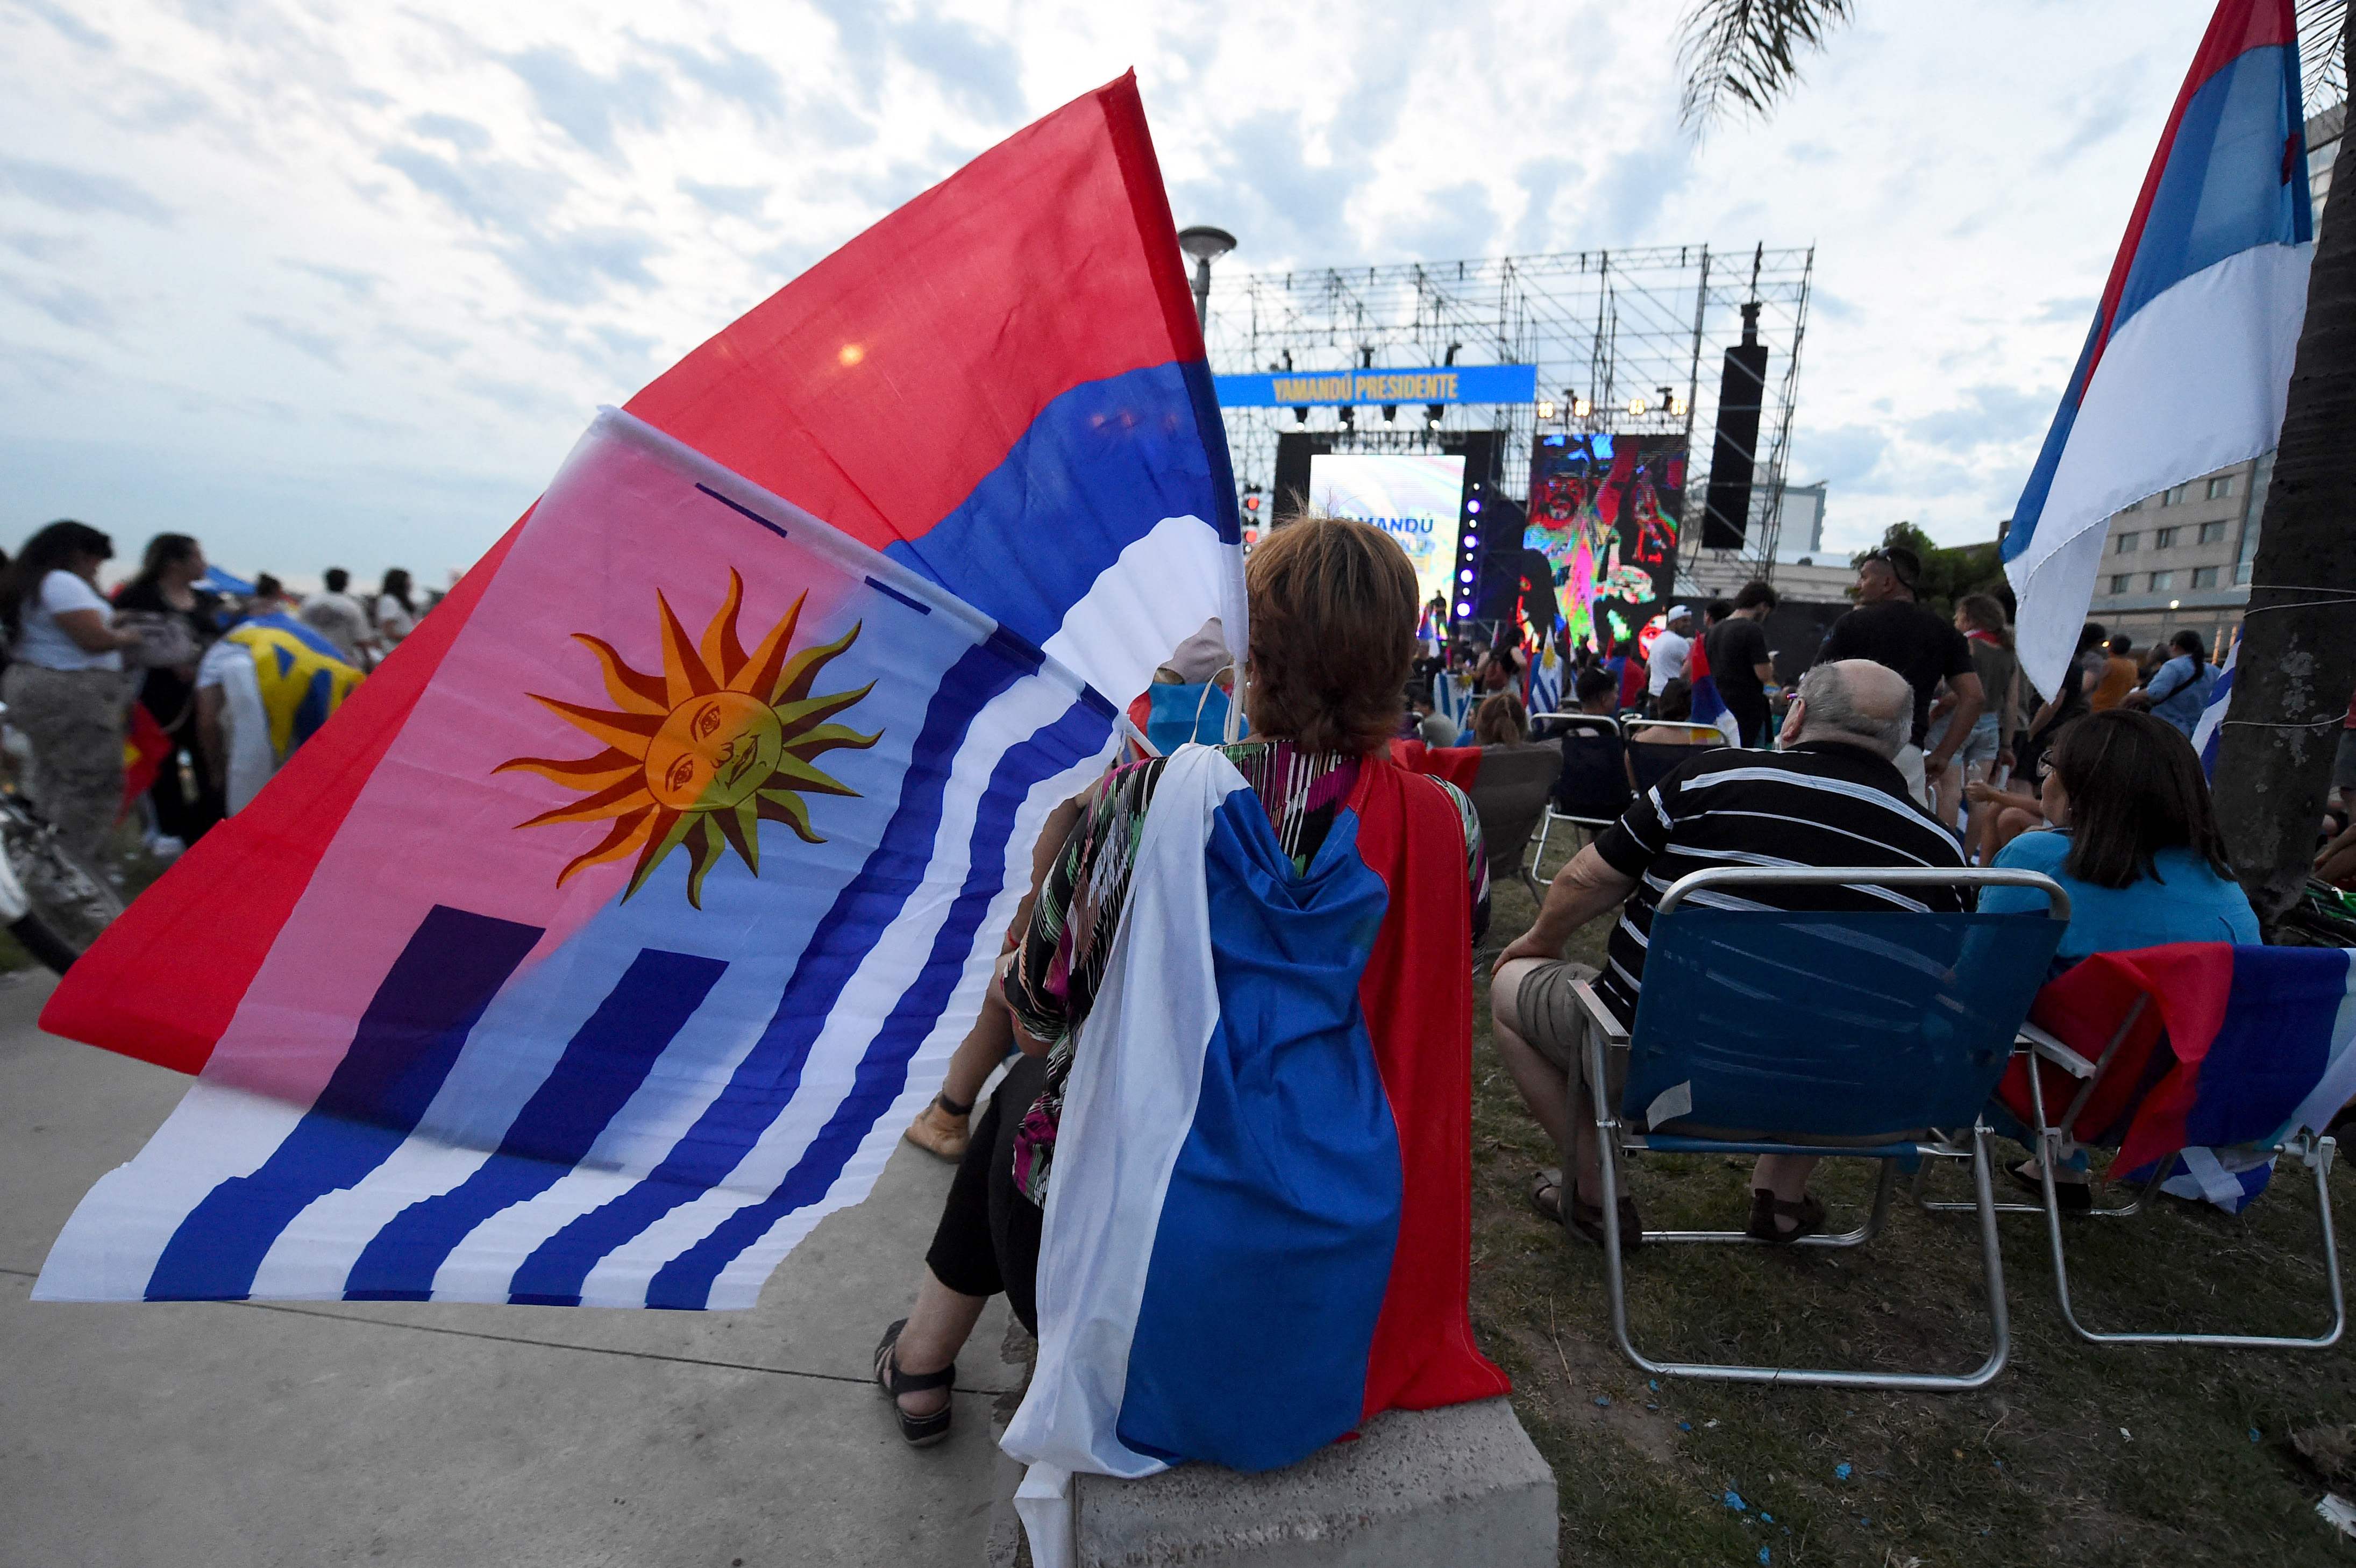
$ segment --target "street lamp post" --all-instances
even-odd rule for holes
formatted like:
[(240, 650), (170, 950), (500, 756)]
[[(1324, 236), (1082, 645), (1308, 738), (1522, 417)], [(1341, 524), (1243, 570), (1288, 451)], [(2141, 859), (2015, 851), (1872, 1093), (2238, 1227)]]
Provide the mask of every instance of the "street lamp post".
[(1198, 328), (1206, 326), (1208, 296), (1213, 261), (1234, 250), (1237, 244), (1235, 237), (1221, 229), (1206, 226), (1193, 226), (1180, 231), (1177, 237), (1182, 251), (1196, 262), (1194, 283), (1194, 294), (1197, 308)]

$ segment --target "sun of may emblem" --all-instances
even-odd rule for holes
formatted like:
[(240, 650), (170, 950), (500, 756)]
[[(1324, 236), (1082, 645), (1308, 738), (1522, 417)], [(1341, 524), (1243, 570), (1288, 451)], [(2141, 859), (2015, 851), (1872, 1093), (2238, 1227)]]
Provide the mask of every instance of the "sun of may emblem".
[(880, 739), (827, 720), (862, 699), (871, 688), (812, 695), (819, 671), (857, 640), (858, 624), (833, 643), (791, 651), (805, 593), (749, 654), (741, 646), (736, 624), (744, 595), (741, 577), (732, 570), (727, 598), (696, 644), (659, 592), (664, 667), (659, 675), (636, 671), (606, 641), (583, 633), (573, 636), (598, 656), (612, 710), (533, 694), (535, 699), (606, 747), (581, 760), (518, 758), (495, 771), (527, 770), (585, 794), (584, 798), (540, 814), (519, 827), (612, 820), (607, 836), (562, 868), (558, 885), (585, 868), (638, 855), (625, 899), (635, 893), (673, 848), (684, 848), (690, 859), (688, 899), (698, 909), (704, 878), (730, 847), (758, 875), (760, 820), (782, 822), (809, 844), (824, 841), (812, 827), (805, 795), (855, 796), (858, 793), (814, 766), (813, 759), (833, 749), (871, 747)]

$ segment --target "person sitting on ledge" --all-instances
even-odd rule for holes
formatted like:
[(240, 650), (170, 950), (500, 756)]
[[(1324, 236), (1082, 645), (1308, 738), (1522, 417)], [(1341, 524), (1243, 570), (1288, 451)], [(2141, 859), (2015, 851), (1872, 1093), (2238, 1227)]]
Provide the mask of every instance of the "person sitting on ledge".
[[(875, 1382), (894, 1400), (903, 1438), (916, 1447), (938, 1443), (949, 1434), (954, 1360), (992, 1296), (1002, 1292), (1025, 1328), (1039, 1331), (1038, 1277), (1047, 1191), (1055, 1171), (1065, 1096), (1076, 1055), (1119, 1051), (1118, 1017), (1089, 1023), (1131, 897), (1152, 806), (1171, 759), (1156, 757), (1116, 771), (1052, 816), (1035, 862), (1027, 920), (997, 966), (992, 1002), (975, 1029), (994, 1046), (1000, 1029), (1023, 1053), (979, 1116), (950, 1188), (909, 1316), (887, 1328), (873, 1360)], [(1472, 942), (1484, 932), (1489, 916), (1487, 859), (1472, 803), (1451, 784), (1396, 768), (1386, 760), (1414, 645), (1416, 586), (1408, 560), (1390, 537), (1361, 522), (1310, 517), (1292, 524), (1255, 550), (1246, 571), (1250, 636), (1243, 703), (1255, 739), (1220, 748), (1267, 811), (1274, 844), (1297, 879), (1333, 869), (1319, 854), (1340, 822), (1339, 853), (1367, 855), (1369, 807), (1398, 822), (1398, 885), (1463, 890)], [(1449, 1017), (1420, 997), (1453, 998), (1467, 982), (1467, 948), (1413, 948), (1380, 987), (1410, 978), (1423, 987), (1399, 1020), (1425, 1061), (1455, 1048), (1469, 1083), (1469, 1006)], [(1468, 1333), (1431, 1355), (1435, 1363), (1473, 1355)], [(1369, 1001), (1364, 1024), (1379, 1035), (1387, 1026)], [(1387, 906), (1384, 930), (1404, 916), (1405, 900)], [(1281, 1082), (1297, 1087), (1303, 1067), (1293, 1065)], [(1329, 1247), (1346, 1225), (1322, 1232)], [(1269, 1010), (1286, 998), (1274, 981)], [(1293, 1194), (1310, 1214), (1313, 1194)]]
[[(1601, 1244), (1603, 1202), (1591, 1084), (1585, 1081), (1586, 1020), (1572, 983), (1588, 980), (1624, 1029), (1635, 1017), (1648, 933), (1662, 892), (1682, 876), (1713, 867), (1961, 867), (1959, 847), (1912, 801), (1893, 759), (1911, 736), (1913, 696), (1903, 676), (1860, 658), (1817, 665), (1803, 677), (1780, 734), (1780, 752), (1719, 747), (1682, 763), (1556, 874), (1536, 923), (1499, 955), (1490, 994), (1494, 1043), (1526, 1104), (1565, 1157), (1561, 1172), (1539, 1172), (1530, 1196), (1539, 1212)], [(1767, 884), (1733, 897), (1700, 891), (1689, 901), (1706, 907), (1814, 911), (1963, 910), (1963, 889)], [(1755, 1168), (1750, 1235), (1785, 1243), (1821, 1229), (1826, 1211), (1805, 1189), (1814, 1157), (1766, 1155)], [(1563, 957), (1565, 946), (1587, 923), (1617, 910), (1603, 970)], [(1615, 1194), (1623, 1244), (1642, 1239), (1640, 1216), (1625, 1192)], [(1625, 1060), (1609, 1058), (1604, 1093), (1618, 1099)]]

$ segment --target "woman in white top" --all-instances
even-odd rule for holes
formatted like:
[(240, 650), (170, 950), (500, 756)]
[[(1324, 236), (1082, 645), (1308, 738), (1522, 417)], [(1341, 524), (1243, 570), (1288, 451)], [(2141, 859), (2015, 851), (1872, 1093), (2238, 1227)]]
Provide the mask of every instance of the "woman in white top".
[(406, 570), (395, 568), (385, 572), (380, 595), (374, 605), (375, 624), (379, 641), (388, 651), (406, 637), (414, 628), (416, 613), (411, 592), (411, 575)]
[(11, 661), (0, 684), (11, 723), (28, 739), (34, 752), (37, 803), (69, 848), (95, 859), (123, 805), (124, 720), (130, 691), (120, 650), (141, 644), (139, 635), (112, 626), (113, 608), (98, 592), (95, 573), (113, 553), (110, 537), (80, 522), (60, 519), (32, 536), (0, 585), (0, 616), (8, 636)]

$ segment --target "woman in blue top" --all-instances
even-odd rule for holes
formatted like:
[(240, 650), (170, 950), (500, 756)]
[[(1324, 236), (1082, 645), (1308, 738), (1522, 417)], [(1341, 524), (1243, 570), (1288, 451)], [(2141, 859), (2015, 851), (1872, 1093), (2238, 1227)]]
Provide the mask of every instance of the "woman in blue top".
[[(2147, 713), (2118, 709), (2090, 714), (2064, 730), (2041, 768), (2041, 805), (2051, 829), (2020, 834), (1997, 852), (1995, 866), (2042, 872), (2061, 884), (2070, 898), (2071, 918), (2057, 952), (2057, 971), (2094, 954), (2187, 942), (2260, 943), (2260, 931), (2245, 894), (2231, 876), (2199, 758), (2181, 731)], [(2044, 908), (2043, 895), (2026, 888), (1992, 887), (1978, 901), (1982, 912), (2035, 912)], [(2057, 1176), (2064, 1209), (2091, 1207), (2083, 1151)], [(2015, 1179), (2040, 1190), (2035, 1159), (2012, 1168)]]

